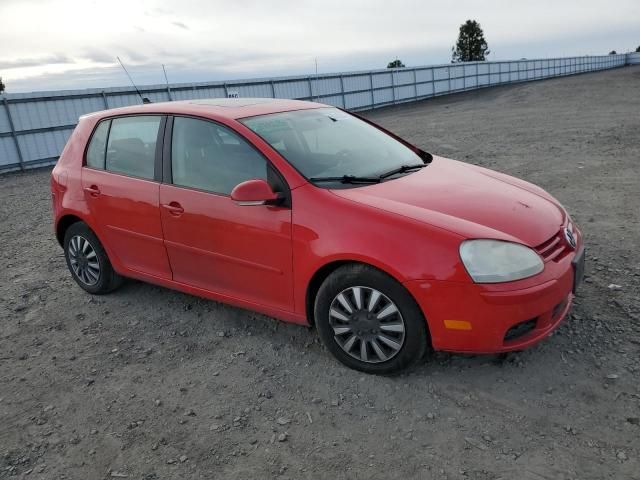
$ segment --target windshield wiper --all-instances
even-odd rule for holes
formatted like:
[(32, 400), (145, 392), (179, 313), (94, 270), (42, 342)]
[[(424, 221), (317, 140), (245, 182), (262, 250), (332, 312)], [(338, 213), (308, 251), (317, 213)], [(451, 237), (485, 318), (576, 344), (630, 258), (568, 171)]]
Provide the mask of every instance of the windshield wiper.
[(404, 165), (384, 173), (376, 177), (363, 177), (351, 175), (347, 175), (330, 177), (313, 177), (308, 180), (315, 182), (337, 182), (353, 184), (362, 183), (366, 184), (371, 183), (379, 183), (384, 179), (400, 173), (404, 173), (423, 168), (427, 165), (425, 164), (415, 164), (413, 165)]
[(324, 177), (313, 177), (308, 180), (315, 182), (336, 182), (353, 184), (362, 183), (378, 183), (382, 180), (378, 177), (362, 177), (351, 175), (342, 175), (344, 176)]
[(419, 169), (426, 167), (426, 164), (415, 164), (413, 165), (403, 165), (399, 167), (379, 175), (379, 179), (383, 179), (400, 173), (404, 173)]

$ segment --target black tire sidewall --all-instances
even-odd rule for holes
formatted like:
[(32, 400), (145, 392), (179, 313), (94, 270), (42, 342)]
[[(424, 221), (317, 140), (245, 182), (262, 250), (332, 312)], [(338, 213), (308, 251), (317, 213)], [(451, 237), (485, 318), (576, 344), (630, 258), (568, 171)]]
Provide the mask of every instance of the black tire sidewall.
[[(91, 229), (84, 222), (77, 222), (70, 226), (65, 233), (63, 244), (65, 259), (72, 276), (78, 285), (86, 291), (93, 294), (102, 294), (107, 293), (115, 288), (118, 278), (100, 241)], [(80, 236), (84, 238), (89, 242), (96, 253), (97, 258), (100, 268), (100, 275), (98, 281), (95, 285), (87, 285), (78, 278), (71, 265), (68, 251), (70, 240), (75, 236)]]
[[(428, 334), (426, 322), (421, 310), (413, 298), (403, 286), (393, 278), (381, 271), (369, 266), (357, 264), (351, 264), (339, 268), (326, 278), (321, 286), (316, 297), (314, 307), (315, 323), (322, 341), (332, 354), (341, 362), (351, 368), (368, 373), (379, 374), (391, 374), (407, 368), (422, 358), (428, 346)], [(374, 288), (381, 292), (393, 301), (400, 311), (405, 323), (405, 341), (400, 351), (390, 360), (380, 363), (365, 363), (350, 356), (335, 342), (333, 330), (329, 323), (329, 310), (332, 302), (336, 295), (348, 288), (354, 286), (362, 286)]]

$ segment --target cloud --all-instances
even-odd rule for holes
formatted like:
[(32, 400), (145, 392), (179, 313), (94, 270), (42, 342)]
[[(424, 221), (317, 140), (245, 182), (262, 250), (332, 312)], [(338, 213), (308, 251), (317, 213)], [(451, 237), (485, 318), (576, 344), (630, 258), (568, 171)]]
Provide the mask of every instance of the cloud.
[[(625, 51), (638, 45), (637, 19), (640, 15), (640, 0), (539, 0), (535, 2), (507, 2), (503, 0), (459, 0), (454, 10), (446, 3), (430, 0), (324, 0), (320, 2), (309, 0), (187, 0), (178, 5), (172, 0), (110, 0), (106, 2), (82, 0), (0, 0), (0, 45), (7, 45), (0, 56), (0, 72), (13, 91), (50, 89), (54, 82), (49, 79), (55, 74), (55, 85), (72, 87), (117, 85), (123, 83), (114, 57), (120, 57), (139, 83), (163, 83), (161, 64), (166, 64), (171, 81), (183, 82), (314, 73), (316, 57), (320, 73), (384, 68), (391, 59), (399, 58), (408, 66), (449, 62), (460, 24), (468, 18), (476, 19), (482, 25), (491, 51), (491, 59), (527, 58), (607, 53), (611, 50)], [(99, 68), (117, 66), (116, 70), (101, 73)]]
[(189, 30), (189, 27), (185, 24), (183, 22), (177, 21), (173, 21), (172, 23), (173, 25), (186, 30)]
[(149, 55), (142, 54), (140, 50), (132, 50), (126, 47), (117, 47), (113, 47), (115, 52), (124, 52), (120, 55), (121, 58), (130, 62), (133, 62), (137, 64), (143, 64), (149, 60)]
[(95, 49), (89, 49), (80, 54), (80, 57), (83, 59), (88, 60), (94, 63), (107, 63), (111, 64), (116, 62), (115, 56), (103, 50)]
[(62, 64), (73, 63), (73, 60), (69, 56), (59, 54), (28, 58), (20, 58), (12, 60), (4, 60), (0, 59), (0, 68), (5, 70), (37, 66), (42, 66), (56, 64)]
[(151, 17), (158, 17), (171, 15), (173, 13), (171, 10), (159, 7), (157, 7), (152, 9), (144, 11), (144, 15)]

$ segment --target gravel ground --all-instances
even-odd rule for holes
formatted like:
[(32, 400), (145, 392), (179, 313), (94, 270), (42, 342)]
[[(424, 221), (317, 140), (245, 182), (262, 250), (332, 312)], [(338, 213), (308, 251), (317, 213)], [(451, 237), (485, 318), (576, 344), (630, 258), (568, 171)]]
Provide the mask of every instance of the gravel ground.
[(501, 356), (471, 356), (436, 354), (408, 374), (392, 377), (367, 376), (340, 366), (320, 344), (315, 331), (132, 280), (112, 295), (94, 298), (79, 289), (68, 274), (61, 251), (51, 233), (47, 169), (0, 177), (0, 478), (74, 479), (255, 478), (298, 478), (601, 479), (640, 479), (640, 262), (635, 254), (640, 244), (640, 66), (617, 70), (471, 92), (368, 113), (369, 117), (432, 152), (493, 168), (540, 184), (564, 203), (584, 230), (588, 247), (588, 275), (570, 317), (552, 337), (526, 352)]

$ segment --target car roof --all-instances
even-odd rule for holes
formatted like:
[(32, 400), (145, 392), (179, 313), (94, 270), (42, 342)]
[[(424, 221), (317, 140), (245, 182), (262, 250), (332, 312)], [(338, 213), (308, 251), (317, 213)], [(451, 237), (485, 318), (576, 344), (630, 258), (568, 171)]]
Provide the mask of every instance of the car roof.
[(192, 115), (214, 118), (236, 119), (274, 113), (328, 107), (332, 106), (318, 103), (298, 100), (263, 98), (213, 98), (209, 99), (202, 99), (145, 104), (111, 109), (89, 114), (85, 117), (97, 116), (101, 118), (119, 115), (143, 114), (156, 113)]

